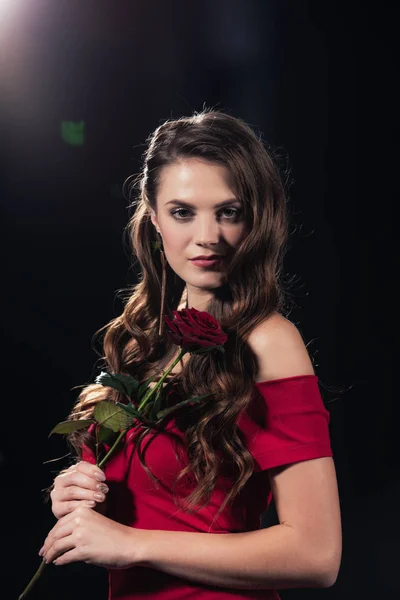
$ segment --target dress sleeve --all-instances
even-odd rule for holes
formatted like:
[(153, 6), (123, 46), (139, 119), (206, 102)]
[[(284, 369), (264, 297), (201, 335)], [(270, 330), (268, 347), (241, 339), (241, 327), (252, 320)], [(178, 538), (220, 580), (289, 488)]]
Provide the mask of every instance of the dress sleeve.
[(316, 375), (301, 375), (285, 378), (255, 383), (256, 392), (249, 406), (239, 417), (237, 424), (244, 437), (245, 444), (256, 462), (255, 469), (260, 471), (283, 465), (321, 457), (333, 456), (330, 441), (329, 427), (330, 415), (323, 402)]

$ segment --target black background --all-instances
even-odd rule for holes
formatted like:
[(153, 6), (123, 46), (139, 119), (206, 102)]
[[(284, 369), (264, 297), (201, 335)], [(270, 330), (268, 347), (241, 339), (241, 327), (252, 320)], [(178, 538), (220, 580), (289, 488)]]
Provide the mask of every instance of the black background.
[[(68, 452), (62, 437), (47, 438), (51, 427), (66, 416), (77, 394), (73, 387), (91, 381), (96, 356), (90, 346), (93, 333), (121, 311), (117, 290), (136, 280), (122, 241), (127, 218), (127, 202), (119, 193), (125, 177), (138, 170), (147, 135), (165, 119), (214, 106), (246, 120), (287, 159), (291, 172), (290, 200), (293, 213), (293, 234), (285, 270), (298, 278), (293, 316), (308, 343), (319, 376), (326, 384), (349, 391), (331, 396), (331, 433), (340, 490), (343, 528), (343, 561), (336, 585), (326, 590), (282, 590), (282, 598), (399, 598), (400, 590), (396, 571), (398, 554), (399, 456), (392, 384), (391, 350), (397, 313), (397, 298), (391, 284), (397, 274), (392, 259), (392, 198), (397, 191), (397, 75), (395, 61), (396, 15), (389, 3), (245, 0), (98, 2), (4, 0), (0, 9), (0, 98), (2, 309), (0, 313), (2, 341), (1, 430), (0, 442), (2, 583), (7, 598), (17, 598), (40, 562), (37, 553), (54, 520), (41, 492), (64, 462), (45, 463)], [(107, 598), (105, 571), (79, 563), (61, 568), (50, 567), (31, 595), (35, 598)], [(64, 143), (60, 134), (61, 121), (85, 121), (85, 143), (81, 148)]]

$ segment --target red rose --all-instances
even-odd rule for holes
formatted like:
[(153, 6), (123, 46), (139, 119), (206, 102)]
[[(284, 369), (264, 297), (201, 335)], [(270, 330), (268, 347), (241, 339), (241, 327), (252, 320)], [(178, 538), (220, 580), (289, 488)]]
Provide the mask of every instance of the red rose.
[(175, 318), (171, 319), (164, 314), (164, 320), (168, 327), (166, 333), (172, 342), (180, 346), (184, 349), (190, 352), (201, 349), (212, 348), (217, 346), (221, 346), (226, 342), (228, 337), (221, 327), (219, 321), (206, 312), (193, 308), (176, 311), (172, 311)]

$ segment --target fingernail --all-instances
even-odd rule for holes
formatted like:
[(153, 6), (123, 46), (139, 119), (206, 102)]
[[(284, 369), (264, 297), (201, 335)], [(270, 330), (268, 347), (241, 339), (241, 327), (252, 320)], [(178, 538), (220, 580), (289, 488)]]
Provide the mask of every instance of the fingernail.
[(106, 479), (106, 477), (103, 471), (97, 470), (99, 471), (95, 471), (94, 476), (98, 481), (105, 481)]
[(38, 555), (41, 556), (42, 556), (44, 547), (44, 545), (39, 551)]
[(96, 500), (103, 501), (105, 498), (104, 494), (98, 493), (94, 493), (93, 496)]
[(110, 490), (109, 489), (107, 485), (102, 483), (97, 485), (97, 489), (101, 492), (106, 493)]
[(85, 503), (86, 505), (91, 507), (95, 506), (96, 502), (93, 500), (87, 500), (89, 501), (85, 501)]

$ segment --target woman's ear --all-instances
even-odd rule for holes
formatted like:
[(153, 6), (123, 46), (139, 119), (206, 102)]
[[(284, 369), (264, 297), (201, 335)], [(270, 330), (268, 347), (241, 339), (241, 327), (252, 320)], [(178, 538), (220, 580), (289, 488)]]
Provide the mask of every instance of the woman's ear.
[(159, 233), (159, 231), (158, 220), (156, 214), (152, 209), (150, 215), (151, 216), (151, 220), (154, 226)]

